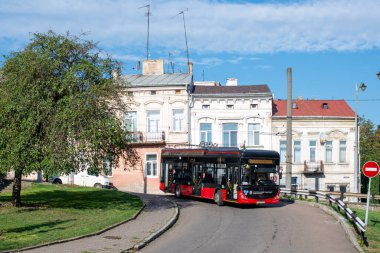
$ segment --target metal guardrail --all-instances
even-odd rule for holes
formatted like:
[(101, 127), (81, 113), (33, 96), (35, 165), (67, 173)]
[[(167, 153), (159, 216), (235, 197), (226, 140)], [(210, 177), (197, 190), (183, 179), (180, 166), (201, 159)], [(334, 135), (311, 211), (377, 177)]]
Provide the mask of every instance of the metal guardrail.
[[(342, 197), (342, 198), (347, 197), (354, 197), (362, 199), (367, 199), (367, 194), (352, 193), (346, 192), (324, 192), (332, 195), (338, 195)], [(373, 202), (375, 201), (373, 200), (380, 200), (380, 195), (376, 195), (372, 194), (373, 195), (370, 195)]]
[[(302, 199), (302, 196), (308, 197), (306, 196), (314, 197), (316, 202), (318, 203), (320, 198), (324, 199), (329, 201), (330, 207), (333, 203), (337, 204), (339, 210), (342, 209), (345, 213), (346, 217), (353, 222), (355, 226), (355, 230), (357, 231), (360, 236), (363, 243), (368, 246), (367, 238), (365, 236), (365, 232), (367, 227), (365, 223), (358, 217), (356, 215), (350, 208), (348, 208), (346, 203), (344, 203), (340, 197), (336, 197), (333, 195), (341, 195), (341, 193), (336, 194), (336, 192), (327, 192), (311, 190), (293, 190), (281, 188), (281, 194), (285, 195), (295, 195), (296, 198), (298, 194)], [(360, 198), (363, 194), (345, 193), (346, 196), (358, 197)], [(378, 194), (376, 197), (380, 197)]]

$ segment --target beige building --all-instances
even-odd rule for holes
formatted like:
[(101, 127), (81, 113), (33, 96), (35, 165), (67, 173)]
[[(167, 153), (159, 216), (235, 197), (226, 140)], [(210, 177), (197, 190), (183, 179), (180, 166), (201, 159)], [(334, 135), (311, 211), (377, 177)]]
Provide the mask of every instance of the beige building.
[[(299, 189), (312, 189), (330, 191), (341, 191), (354, 192), (354, 158), (355, 136), (355, 113), (344, 100), (305, 100), (299, 99), (292, 102), (292, 180), (292, 187)], [(272, 135), (273, 149), (279, 151), (281, 158), (281, 165), (284, 176), (280, 185), (285, 185), (285, 176), (286, 166), (285, 162), (286, 148), (286, 100), (275, 100), (273, 104), (272, 129)]]
[(180, 73), (164, 74), (164, 64), (163, 60), (148, 60), (143, 63), (142, 74), (136, 75), (127, 75), (118, 77), (121, 82), (127, 88), (129, 97), (133, 97), (131, 101), (128, 101), (129, 105), (128, 111), (123, 115), (124, 119), (124, 125), (130, 139), (139, 155), (140, 161), (136, 167), (124, 169), (120, 167), (115, 167), (112, 173), (113, 183), (118, 189), (137, 192), (159, 193), (160, 160), (161, 149), (166, 146), (173, 146), (188, 143), (189, 116), (188, 91), (192, 83), (192, 75)]
[[(127, 169), (113, 168), (113, 183), (119, 189), (138, 192), (159, 193), (160, 158), (161, 148), (188, 145), (209, 145), (221, 147), (238, 147), (252, 149), (270, 149), (278, 151), (281, 156), (281, 168), (283, 172), (283, 178), (277, 182), (285, 186), (286, 120), (286, 100), (273, 100), (271, 91), (267, 85), (238, 85), (237, 79), (230, 78), (224, 87), (217, 82), (192, 82), (192, 75), (179, 73), (165, 74), (162, 60), (144, 62), (142, 75), (128, 75), (120, 77), (134, 100), (129, 103), (130, 107), (124, 116), (125, 127), (140, 157), (140, 161), (137, 167)], [(298, 189), (313, 189), (333, 191), (354, 191), (354, 152), (355, 114), (344, 100), (300, 100), (293, 101), (293, 109), (292, 186)]]

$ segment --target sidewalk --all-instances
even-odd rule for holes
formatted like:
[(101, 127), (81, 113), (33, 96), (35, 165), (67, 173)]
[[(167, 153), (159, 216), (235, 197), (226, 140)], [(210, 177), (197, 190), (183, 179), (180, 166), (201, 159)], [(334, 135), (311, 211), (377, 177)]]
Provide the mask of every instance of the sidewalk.
[(117, 227), (107, 231), (102, 234), (90, 237), (54, 245), (24, 251), (22, 252), (35, 253), (39, 253), (44, 252), (48, 253), (52, 252), (57, 253), (93, 253), (122, 252), (132, 248), (132, 247), (146, 243), (146, 239), (153, 239), (167, 227), (171, 221), (172, 223), (178, 214), (176, 204), (165, 196), (140, 194), (133, 194), (139, 196), (144, 202), (146, 206), (136, 219), (123, 224)]

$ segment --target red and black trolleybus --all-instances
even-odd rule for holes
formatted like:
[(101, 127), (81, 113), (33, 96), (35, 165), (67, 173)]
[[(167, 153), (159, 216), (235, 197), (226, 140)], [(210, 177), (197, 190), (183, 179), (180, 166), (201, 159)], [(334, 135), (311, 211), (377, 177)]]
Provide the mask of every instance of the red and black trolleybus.
[(277, 178), (280, 157), (278, 152), (269, 150), (243, 150), (236, 148), (167, 148), (162, 150), (161, 157), (161, 168), (160, 189), (165, 192), (174, 193), (177, 197), (184, 196), (189, 196), (212, 199), (219, 205), (223, 205), (223, 202), (232, 202), (240, 204), (271, 204), (278, 203), (280, 191), (279, 186), (270, 179)]

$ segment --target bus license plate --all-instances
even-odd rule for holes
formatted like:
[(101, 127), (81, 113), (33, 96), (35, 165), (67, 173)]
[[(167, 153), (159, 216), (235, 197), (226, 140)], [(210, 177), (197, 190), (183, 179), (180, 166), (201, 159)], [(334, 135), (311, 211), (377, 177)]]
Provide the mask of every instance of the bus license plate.
[(265, 204), (265, 202), (263, 201), (258, 201), (255, 203), (260, 204)]

